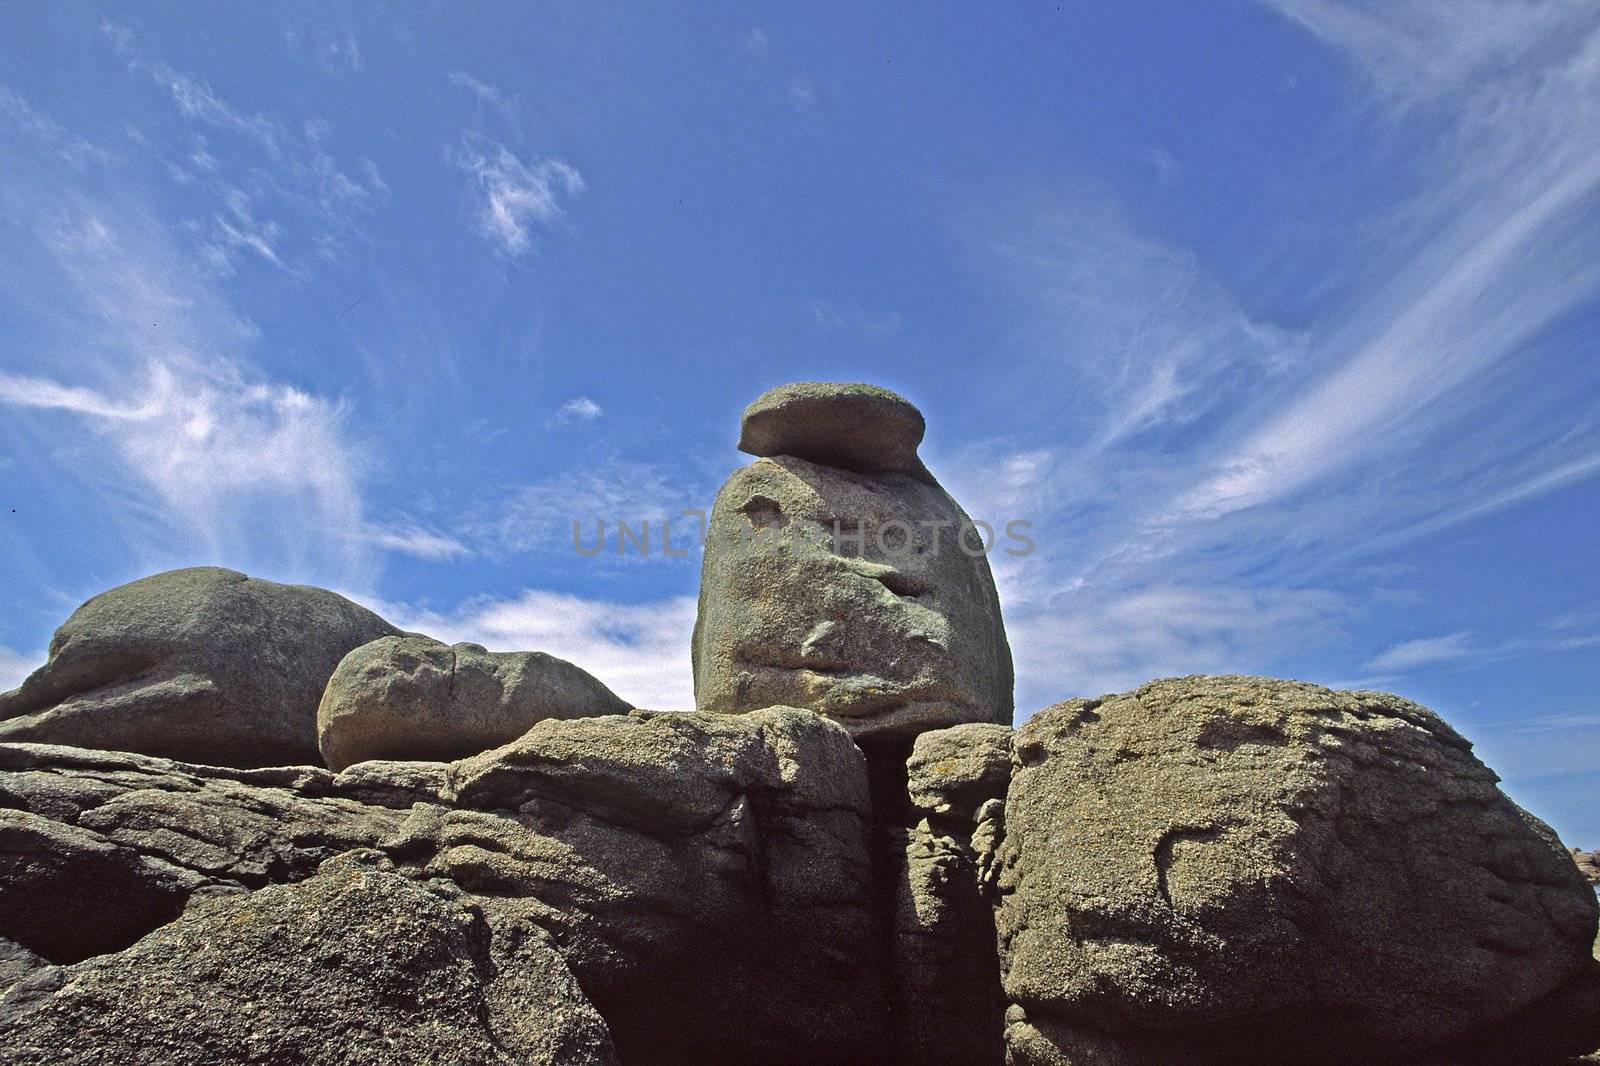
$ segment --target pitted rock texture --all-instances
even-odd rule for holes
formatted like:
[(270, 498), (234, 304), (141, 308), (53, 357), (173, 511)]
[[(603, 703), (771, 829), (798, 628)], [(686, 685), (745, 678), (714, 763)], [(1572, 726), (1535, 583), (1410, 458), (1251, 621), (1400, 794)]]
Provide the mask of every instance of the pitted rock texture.
[(1005, 806), (998, 922), (1008, 1010), (1007, 1049), (1012, 1063), (1542, 1062), (1585, 1051), (1599, 1041), (1595, 965), (1589, 949), (1597, 925), (1595, 896), (1550, 830), (1510, 802), (1464, 740), (1432, 712), (1398, 697), (1258, 678), (1194, 677), (1154, 682), (1126, 695), (1058, 703), (1019, 728), (1014, 743), (1018, 764)]
[(648, 1066), (683, 1064), (1185, 1066), (1285, 1063), (1552, 1064), (1600, 1043), (1594, 895), (1550, 832), (1508, 802), (1465, 742), (1428, 711), (1399, 698), (1255, 678), (1186, 678), (1048, 709), (1019, 731), (975, 722), (861, 750), (838, 724), (805, 710), (775, 707), (738, 716), (646, 713), (538, 722), (512, 744), (456, 762), (366, 761), (345, 769), (202, 767), (134, 753), (0, 743), (0, 1062), (611, 1062)]
[(20, 831), (0, 834), (0, 934), (50, 963), (67, 964), (110, 952), (137, 952), (184, 909), (203, 899), (301, 882), (342, 852), (372, 848), (406, 879), (458, 890), (487, 924), (492, 944), (549, 939), (606, 1022), (623, 1063), (873, 1063), (886, 1061), (888, 1032), (878, 920), (871, 897), (870, 814), (864, 758), (841, 728), (805, 710), (771, 709), (743, 717), (667, 714), (542, 721), (512, 745), (455, 763), (366, 762), (338, 774), (315, 768), (225, 770), (135, 755), (32, 745), (0, 745), (0, 803)]
[(537, 721), (624, 714), (631, 708), (593, 676), (567, 661), (539, 652), (492, 653), (473, 643), (450, 645), (422, 636), (391, 636), (361, 646), (345, 656), (329, 679), (317, 712), (318, 743), (324, 762), (336, 771), (365, 760), (417, 760), (448, 761), (476, 754), (514, 741)]
[(223, 766), (266, 766), (317, 761), (316, 710), (327, 680), (347, 651), (399, 631), (367, 609), (324, 589), (262, 581), (231, 570), (199, 566), (154, 575), (100, 594), (81, 605), (53, 635), (47, 662), (14, 691), (0, 696), (0, 742), (30, 742), (129, 751)]
[(743, 411), (738, 449), (760, 457), (793, 456), (825, 465), (860, 472), (892, 472), (932, 481), (917, 452), (925, 431), (925, 421), (916, 407), (890, 390), (863, 383), (801, 382), (776, 387), (762, 394)]
[[(969, 722), (1010, 723), (1012, 708), (1013, 667), (982, 537), (956, 502), (929, 476), (902, 472), (903, 461), (876, 467), (854, 458), (848, 466), (826, 465), (799, 455), (774, 454), (735, 472), (719, 492), (709, 520), (693, 649), (696, 703), (700, 710), (737, 714), (769, 705), (801, 706), (836, 719), (859, 741), (908, 740), (919, 732)], [(804, 393), (808, 419), (843, 402), (838, 419), (856, 418), (853, 394)], [(776, 421), (767, 442), (802, 441), (801, 428), (813, 421)]]
[(906, 1062), (927, 1066), (998, 1066), (1003, 1060), (1002, 1022), (1004, 1011), (989, 874), (1012, 765), (1010, 727), (994, 724), (968, 724), (919, 735), (907, 763), (906, 793), (911, 805), (906, 826), (895, 835), (902, 860), (894, 877), (892, 965), (897, 1047)]
[(304, 881), (194, 900), (182, 916), (122, 952), (63, 967), (37, 968), (0, 998), (0, 1062), (8, 1064), (148, 1064), (152, 1066), (207, 1066), (214, 1063), (320, 1063), (383, 1066), (393, 1063), (449, 1063), (464, 1066), (615, 1066), (618, 1061), (603, 1022), (553, 946), (537, 936), (495, 935), (479, 909), (446, 883), (416, 882), (387, 870), (388, 862), (349, 852)]

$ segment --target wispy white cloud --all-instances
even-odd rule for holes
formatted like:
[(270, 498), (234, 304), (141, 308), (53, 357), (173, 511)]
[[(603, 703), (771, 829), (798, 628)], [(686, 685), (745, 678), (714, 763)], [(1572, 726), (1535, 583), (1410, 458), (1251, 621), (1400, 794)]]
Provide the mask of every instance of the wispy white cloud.
[[(1600, 713), (1578, 711), (1540, 716), (1520, 721), (1484, 723), (1472, 734), (1478, 755), (1506, 779), (1518, 784), (1572, 774), (1591, 774), (1600, 762)], [(1600, 843), (1592, 829), (1587, 837), (1592, 847)]]
[(326, 69), (348, 68), (355, 71), (361, 71), (365, 66), (364, 54), (358, 40), (351, 30), (337, 32), (325, 31), (319, 37), (317, 44), (318, 57)]
[(801, 78), (795, 78), (789, 82), (786, 94), (786, 98), (789, 105), (796, 113), (805, 113), (815, 106), (818, 99), (818, 92), (815, 86), (809, 79)]
[(1434, 183), (1410, 211), (1410, 231), (1397, 230), (1399, 256), (1374, 273), (1383, 283), (1360, 294), (1325, 333), (1315, 362), (1327, 369), (1307, 391), (1244, 441), (1217, 473), (1186, 495), (1180, 506), (1199, 515), (1223, 513), (1257, 505), (1293, 492), (1398, 438), (1386, 431), (1424, 414), (1435, 421), (1461, 411), (1443, 400), (1519, 352), (1546, 326), (1596, 293), (1600, 274), (1591, 251), (1600, 229), (1590, 205), (1600, 186), (1600, 26), (1590, 2), (1551, 2), (1512, 5), (1418, 0), (1384, 5), (1278, 0), (1273, 4), (1346, 53), (1397, 109), (1428, 104), (1447, 125)]
[[(161, 63), (147, 65), (150, 77), (169, 94), (179, 111), (185, 116), (207, 125), (231, 131), (257, 142), (261, 148), (276, 158), (283, 154), (283, 130), (278, 123), (262, 115), (242, 112), (214, 93), (208, 85)], [(135, 58), (132, 63), (139, 65), (143, 62)]]
[[(1014, 308), (1018, 358), (1050, 368), (1066, 383), (1048, 453), (1019, 439), (999, 438), (933, 465), (974, 513), (1010, 512), (1034, 520), (1040, 550), (1025, 560), (993, 560), (1018, 652), (1019, 682), (1051, 697), (1139, 681), (1154, 673), (1258, 666), (1348, 639), (1350, 620), (1382, 610), (1385, 580), (1360, 569), (1373, 553), (1600, 475), (1600, 375), (1592, 361), (1554, 357), (1540, 346), (1553, 326), (1600, 295), (1600, 77), (1600, 25), (1591, 2), (1501, 4), (1424, 0), (1378, 3), (1283, 0), (1272, 4), (1350, 58), (1366, 85), (1351, 100), (1376, 137), (1404, 144), (1416, 160), (1416, 195), (1373, 211), (1360, 276), (1329, 287), (1312, 322), (1290, 329), (1251, 312), (1192, 255), (1136, 232), (1091, 192), (1030, 203), (1023, 224), (973, 226), (996, 271), (998, 299)], [(1473, 641), (1454, 635), (1394, 646), (1364, 666), (1391, 679), (1404, 669), (1559, 651), (1554, 641)], [(1146, 610), (1151, 590), (1167, 590), (1177, 607)]]
[(1226, 405), (1231, 394), (1279, 377), (1299, 360), (1304, 337), (1249, 315), (1217, 280), (1209, 276), (1192, 253), (1140, 235), (1103, 199), (1071, 195), (1029, 208), (1023, 223), (998, 229), (986, 218), (979, 225), (986, 252), (1016, 289), (1005, 294), (1009, 301), (1021, 296), (1022, 343), (1068, 375), (1075, 413), (1097, 428), (1092, 445), (1101, 449), (1150, 431), (1185, 426)]
[[(202, 79), (176, 69), (148, 55), (131, 29), (107, 21), (101, 28), (135, 75), (146, 77), (165, 94), (181, 120), (176, 131), (151, 122), (141, 124), (136, 141), (163, 159), (175, 182), (209, 190), (219, 203), (208, 218), (192, 220), (187, 228), (196, 233), (202, 255), (224, 274), (235, 270), (237, 253), (246, 252), (273, 266), (295, 270), (295, 260), (337, 254), (341, 242), (357, 231), (360, 219), (385, 199), (389, 189), (374, 164), (364, 157), (341, 163), (330, 148), (332, 128), (315, 114), (295, 119), (242, 108), (224, 97)], [(337, 54), (360, 60), (353, 36), (336, 45)], [(295, 231), (304, 231), (292, 257), (286, 250)]]
[(871, 310), (857, 305), (815, 300), (810, 303), (809, 310), (813, 321), (820, 329), (831, 332), (842, 332), (881, 337), (899, 333), (902, 328), (902, 318), (898, 311)]
[(1474, 650), (1469, 632), (1459, 632), (1435, 637), (1415, 639), (1397, 644), (1380, 653), (1365, 664), (1365, 669), (1382, 674), (1403, 673), (1417, 668), (1461, 659), (1473, 654)]
[(1388, 105), (1401, 109), (1435, 103), (1510, 72), (1538, 70), (1550, 52), (1583, 38), (1594, 30), (1594, 8), (1587, 0), (1523, 0), (1514, 4), (1495, 0), (1404, 0), (1388, 4), (1367, 0), (1263, 0), (1270, 6), (1351, 55)]
[(635, 706), (664, 710), (688, 710), (694, 708), (690, 642), (696, 607), (693, 597), (676, 597), (640, 603), (622, 603), (530, 588), (513, 597), (471, 600), (451, 610), (441, 611), (367, 599), (367, 604), (399, 626), (451, 642), (472, 641), (495, 651), (540, 650), (572, 662), (593, 674)]
[(1339, 635), (1353, 614), (1343, 599), (1325, 590), (1219, 585), (1163, 585), (1111, 590), (1087, 584), (1055, 593), (1048, 602), (1009, 614), (1007, 625), (1018, 679), (1017, 708), (1021, 719), (1045, 705), (1075, 694), (1095, 695), (1132, 688), (1152, 678), (1196, 673), (1261, 672), (1284, 655)]
[(273, 244), (281, 237), (282, 228), (277, 222), (259, 221), (253, 215), (249, 196), (241, 190), (233, 189), (228, 191), (226, 198), (226, 213), (218, 213), (212, 217), (210, 240), (202, 247), (202, 254), (221, 269), (231, 269), (233, 251), (247, 249), (275, 267), (286, 268)]
[(1181, 168), (1174, 156), (1165, 149), (1157, 147), (1150, 150), (1149, 155), (1150, 162), (1155, 169), (1159, 183), (1164, 186), (1172, 185), (1181, 172)]
[[(698, 537), (697, 519), (684, 517), (683, 511), (709, 508), (715, 485), (698, 483), (683, 472), (646, 464), (612, 461), (601, 466), (570, 470), (556, 477), (520, 487), (487, 513), (464, 524), (463, 533), (467, 542), (506, 552), (569, 553), (574, 552), (574, 523), (579, 523), (583, 548), (593, 547), (596, 525), (603, 525), (614, 546), (616, 523), (622, 522), (637, 530), (643, 523), (652, 526), (652, 550), (660, 552), (661, 522), (670, 522), (674, 551)], [(638, 558), (617, 553), (615, 558)]]
[(44, 662), (45, 654), (41, 652), (30, 654), (21, 653), (8, 647), (0, 646), (0, 692), (7, 692), (17, 687), (25, 677)]
[(499, 88), (464, 71), (454, 71), (447, 76), (450, 84), (471, 94), (482, 107), (491, 109), (498, 114), (505, 123), (515, 128), (520, 121), (522, 104), (521, 95), (505, 93)]
[(584, 192), (584, 182), (578, 171), (559, 159), (549, 158), (526, 164), (503, 144), (490, 143), (479, 137), (469, 135), (460, 155), (460, 165), (471, 175), (477, 199), (477, 223), (481, 233), (495, 243), (506, 256), (520, 256), (533, 248), (532, 229), (553, 224), (564, 216), (563, 204)]
[(246, 529), (242, 518), (267, 499), (290, 503), (307, 536), (324, 536), (360, 526), (361, 503), (355, 473), (359, 460), (345, 437), (341, 406), (293, 388), (252, 377), (235, 364), (169, 357), (125, 378), (116, 394), (39, 379), (0, 375), (0, 403), (57, 410), (84, 417), (89, 427), (120, 461), (120, 467), (150, 490), (149, 515), (184, 530), (211, 551), (237, 550), (258, 537), (259, 531)]
[(292, 55), (314, 59), (324, 71), (343, 74), (361, 72), (366, 66), (364, 51), (354, 31), (347, 26), (335, 26), (324, 24), (313, 19), (302, 24), (289, 26), (284, 32), (284, 42)]
[(364, 536), (367, 541), (382, 548), (418, 558), (430, 560), (445, 560), (470, 555), (470, 549), (458, 539), (448, 535), (413, 525), (401, 525), (389, 527), (370, 527)]
[(105, 419), (141, 420), (155, 414), (154, 409), (147, 406), (131, 406), (108, 398), (95, 390), (79, 386), (67, 386), (48, 379), (0, 372), (0, 402), (11, 406), (63, 411)]
[[(255, 341), (254, 328), (236, 315), (222, 292), (182, 254), (173, 249), (161, 224), (126, 204), (94, 204), (81, 200), (19, 211), (32, 227), (33, 271), (4, 278), (9, 298), (48, 309), (33, 373), (0, 373), (0, 413), (15, 431), (43, 445), (30, 451), (32, 462), (57, 464), (103, 500), (114, 520), (125, 524), (129, 547), (149, 565), (175, 565), (211, 560), (294, 577), (358, 581), (369, 569), (361, 491), (367, 459), (348, 428), (345, 404), (264, 375), (243, 357)], [(30, 285), (49, 295), (42, 304)]]
[(592, 421), (601, 417), (604, 412), (600, 404), (586, 396), (580, 396), (572, 399), (563, 404), (557, 411), (556, 418), (557, 422), (583, 422)]
[(33, 107), (19, 95), (4, 85), (0, 85), (0, 117), (54, 151), (63, 161), (80, 170), (92, 165), (109, 163), (112, 158), (110, 153), (66, 129), (49, 116)]
[(1600, 729), (1600, 712), (1585, 713), (1545, 714), (1521, 721), (1514, 726), (1511, 731), (1522, 733), (1532, 733), (1571, 729)]

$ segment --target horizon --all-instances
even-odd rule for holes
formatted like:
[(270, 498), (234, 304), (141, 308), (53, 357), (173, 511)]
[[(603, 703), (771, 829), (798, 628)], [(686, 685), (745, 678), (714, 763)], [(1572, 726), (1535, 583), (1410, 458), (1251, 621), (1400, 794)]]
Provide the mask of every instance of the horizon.
[[(1028, 522), (1029, 552), (990, 554), (1016, 666), (1018, 723), (1048, 704), (1190, 673), (1253, 673), (1395, 692), (1433, 709), (1468, 738), (1514, 798), (1579, 848), (1600, 846), (1600, 574), (1595, 547), (1600, 427), (1600, 6), (1587, 0), (1532, 2), (1246, 0), (1199, 10), (1136, 2), (907, 19), (841, 5), (821, 21), (761, 3), (688, 16), (500, 5), (388, 17), (344, 5), (210, 12), (203, 21), (151, 4), (0, 12), (0, 227), (0, 421), (7, 612), (0, 626), (0, 691), (42, 662), (51, 631), (88, 596), (162, 569), (207, 564), (341, 591), (409, 630), (571, 659), (635, 705), (690, 710), (689, 653), (700, 561), (681, 512), (703, 509), (736, 466), (739, 411), (768, 387), (800, 380), (868, 381), (905, 395), (927, 418), (926, 465), (974, 519)], [(580, 550), (571, 525), (666, 522), (686, 553)]]

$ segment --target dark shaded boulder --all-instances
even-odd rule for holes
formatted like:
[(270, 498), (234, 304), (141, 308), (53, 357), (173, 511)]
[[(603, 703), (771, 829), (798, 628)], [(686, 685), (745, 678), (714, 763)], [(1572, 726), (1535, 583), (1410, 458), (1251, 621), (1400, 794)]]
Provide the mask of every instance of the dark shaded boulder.
[(741, 716), (665, 713), (539, 722), (512, 745), (454, 764), (453, 813), (437, 819), (419, 812), (387, 846), (400, 856), (417, 850), (425, 876), (447, 878), (478, 896), (495, 923), (529, 922), (548, 929), (609, 1025), (623, 1061), (649, 1063), (865, 1064), (886, 1061), (888, 1031), (868, 838), (870, 814), (864, 758), (841, 728), (805, 710), (772, 708)]
[(696, 705), (699, 710), (734, 714), (776, 705), (800, 706), (836, 719), (862, 744), (909, 742), (918, 732), (969, 722), (1011, 722), (1013, 667), (986, 552), (987, 542), (959, 506), (915, 460), (922, 418), (905, 399), (869, 386), (805, 383), (768, 392), (747, 411), (742, 446), (764, 456), (733, 474), (719, 492), (709, 518), (693, 647)]
[(569, 662), (540, 652), (492, 653), (473, 643), (450, 645), (422, 636), (391, 636), (361, 646), (346, 655), (328, 681), (317, 712), (318, 743), (324, 762), (335, 771), (371, 759), (447, 761), (473, 755), (515, 740), (537, 721), (627, 713), (629, 706), (596, 678)]
[(33, 970), (0, 999), (0, 1064), (104, 1064), (317, 1063), (382, 1066), (397, 1062), (500, 1066), (615, 1066), (617, 1060), (604, 1025), (553, 946), (537, 936), (497, 937), (476, 907), (455, 891), (434, 889), (382, 868), (388, 865), (351, 853), (299, 883), (194, 901), (179, 919), (160, 928), (124, 951), (68, 966)]
[(1053, 705), (1018, 730), (1014, 744), (1018, 763), (1005, 805), (999, 914), (1010, 1061), (1021, 1064), (1144, 1063), (1555, 1062), (1600, 1044), (1600, 989), (1591, 950), (1596, 928), (1595, 896), (1550, 830), (1507, 799), (1466, 742), (1432, 712), (1395, 696), (1249, 677), (1192, 677), (1154, 682), (1128, 694)]
[[(202, 899), (305, 881), (327, 860), (351, 849), (373, 848), (405, 878), (460, 891), (486, 922), (496, 944), (534, 938), (554, 944), (607, 1024), (623, 1061), (656, 1064), (862, 1064), (890, 1061), (880, 913), (875, 906), (869, 845), (870, 807), (864, 758), (842, 729), (808, 711), (772, 709), (741, 716), (643, 713), (537, 723), (513, 744), (457, 763), (365, 762), (337, 774), (319, 768), (235, 769), (195, 766), (147, 756), (34, 745), (0, 745), (0, 808), (29, 832), (0, 836), (0, 935), (27, 949), (11, 967), (26, 973), (34, 955), (59, 965), (104, 952), (110, 968), (183, 909)], [(82, 875), (62, 875), (63, 864), (34, 861), (42, 839), (68, 857)], [(105, 869), (116, 871), (117, 893), (108, 895)]]
[(48, 661), (12, 692), (0, 696), (0, 742), (31, 742), (137, 752), (200, 763), (230, 766), (265, 766), (317, 762), (316, 710), (328, 677), (349, 650), (399, 631), (369, 610), (326, 590), (253, 579), (232, 570), (198, 567), (157, 574), (97, 595), (78, 608), (51, 638)]

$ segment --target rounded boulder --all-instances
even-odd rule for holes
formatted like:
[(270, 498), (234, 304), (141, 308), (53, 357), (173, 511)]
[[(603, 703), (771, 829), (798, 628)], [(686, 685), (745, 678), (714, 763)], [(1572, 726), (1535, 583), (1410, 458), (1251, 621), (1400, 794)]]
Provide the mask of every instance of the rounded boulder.
[(12, 692), (0, 696), (0, 742), (28, 742), (136, 752), (204, 764), (244, 767), (316, 763), (316, 710), (326, 682), (347, 651), (399, 630), (374, 613), (343, 597), (321, 588), (274, 583), (222, 568), (198, 567), (160, 573), (107, 591), (83, 603), (52, 636), (47, 662)]
[(367, 760), (413, 760), (448, 761), (476, 754), (514, 741), (536, 722), (548, 719), (575, 719), (627, 713), (629, 705), (593, 676), (569, 662), (541, 652), (493, 653), (471, 642), (449, 645), (426, 637), (403, 635), (382, 638), (351, 651), (338, 665), (323, 694), (317, 714), (318, 745), (325, 763), (335, 771)]

